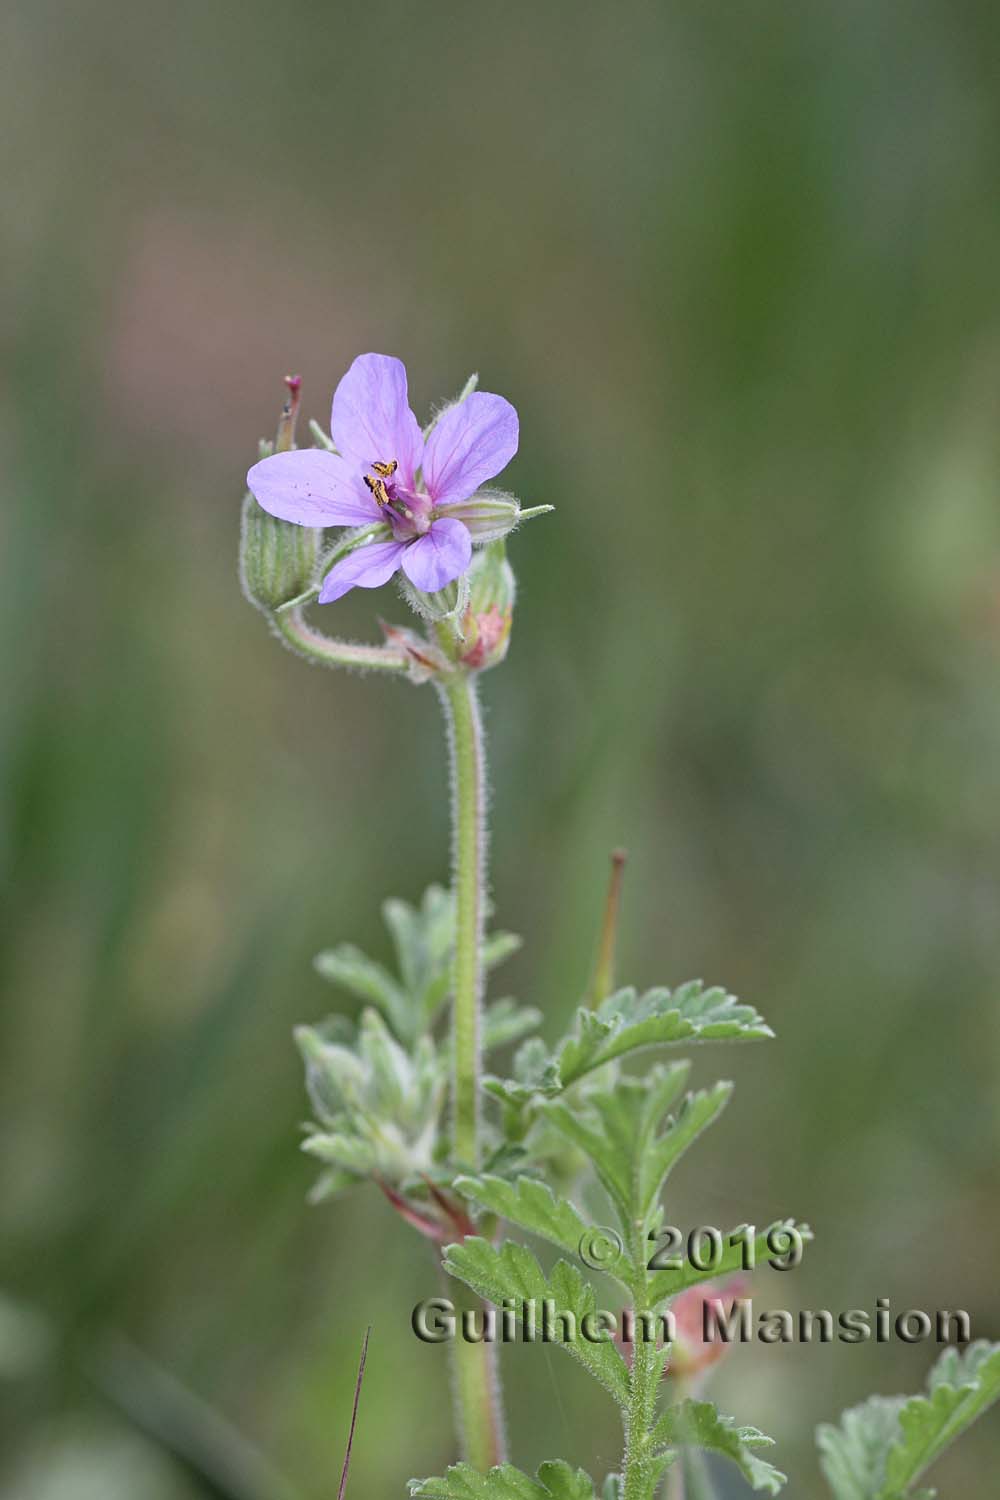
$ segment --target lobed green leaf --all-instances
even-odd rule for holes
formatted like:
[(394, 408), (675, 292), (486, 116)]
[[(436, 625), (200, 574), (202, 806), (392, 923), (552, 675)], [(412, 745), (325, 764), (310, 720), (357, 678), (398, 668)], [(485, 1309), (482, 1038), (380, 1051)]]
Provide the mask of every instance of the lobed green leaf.
[(521, 1176), (512, 1180), (494, 1175), (482, 1175), (478, 1177), (459, 1177), (454, 1184), (457, 1191), (472, 1199), (490, 1212), (544, 1238), (572, 1255), (578, 1255), (581, 1241), (588, 1228), (587, 1222), (569, 1200), (556, 1197), (548, 1185), (536, 1178)]
[[(823, 1471), (836, 1500), (918, 1500), (911, 1488), (949, 1445), (957, 1439), (986, 1409), (1000, 1399), (1000, 1345), (978, 1340), (963, 1351), (947, 1349), (929, 1375), (927, 1392), (908, 1399), (875, 1397), (844, 1414), (839, 1426), (823, 1425), (817, 1433)], [(925, 1500), (932, 1498), (934, 1491), (922, 1491)]]
[(661, 987), (641, 995), (634, 989), (624, 989), (607, 998), (596, 1010), (580, 1007), (574, 1030), (550, 1054), (536, 1046), (519, 1054), (513, 1080), (488, 1079), (486, 1087), (509, 1103), (523, 1103), (538, 1095), (553, 1097), (589, 1073), (626, 1054), (656, 1046), (712, 1040), (753, 1040), (774, 1036), (771, 1029), (753, 1007), (742, 1003), (719, 987), (705, 988), (700, 981), (692, 981), (672, 991)]
[(444, 1252), (444, 1269), (468, 1285), (481, 1296), (494, 1303), (502, 1303), (505, 1297), (534, 1302), (540, 1321), (542, 1302), (551, 1298), (554, 1314), (569, 1313), (575, 1321), (577, 1333), (576, 1339), (552, 1340), (571, 1354), (605, 1387), (621, 1407), (628, 1402), (629, 1382), (628, 1370), (616, 1346), (610, 1340), (595, 1342), (580, 1336), (581, 1321), (597, 1311), (595, 1289), (585, 1282), (576, 1267), (563, 1260), (558, 1261), (550, 1275), (546, 1275), (535, 1256), (527, 1248), (508, 1241), (497, 1248), (480, 1237), (471, 1237), (458, 1244), (449, 1245)]
[(408, 1486), (411, 1496), (424, 1496), (439, 1500), (594, 1500), (594, 1483), (583, 1470), (575, 1470), (559, 1459), (541, 1464), (534, 1479), (512, 1465), (504, 1464), (482, 1473), (465, 1462), (452, 1466), (442, 1478), (411, 1479)]
[[(647, 1286), (647, 1293), (654, 1307), (694, 1286), (744, 1270), (745, 1247), (740, 1240), (734, 1243), (732, 1238), (738, 1231), (734, 1229), (724, 1237), (722, 1256), (707, 1270), (699, 1270), (686, 1259), (680, 1268), (658, 1270), (650, 1274)], [(755, 1265), (763, 1265), (770, 1253), (767, 1237), (774, 1231), (795, 1229), (806, 1244), (812, 1241), (813, 1233), (809, 1226), (788, 1219), (777, 1221), (757, 1233), (753, 1241)]]
[(667, 1109), (673, 1104), (691, 1066), (684, 1062), (667, 1067), (655, 1067), (643, 1078), (621, 1077), (610, 1088), (592, 1089), (573, 1100), (569, 1098), (544, 1101), (541, 1107), (545, 1118), (590, 1158), (598, 1177), (614, 1203), (624, 1226), (645, 1222), (673, 1165), (729, 1101), (733, 1085), (721, 1082), (710, 1089), (687, 1095), (660, 1135), (655, 1134)]
[(720, 1454), (735, 1464), (755, 1491), (762, 1491), (772, 1495), (778, 1494), (786, 1481), (786, 1476), (773, 1466), (757, 1456), (756, 1449), (773, 1446), (773, 1441), (754, 1427), (737, 1427), (732, 1418), (723, 1416), (711, 1402), (686, 1400), (666, 1409), (654, 1428), (651, 1439), (654, 1443), (672, 1449), (690, 1447)]

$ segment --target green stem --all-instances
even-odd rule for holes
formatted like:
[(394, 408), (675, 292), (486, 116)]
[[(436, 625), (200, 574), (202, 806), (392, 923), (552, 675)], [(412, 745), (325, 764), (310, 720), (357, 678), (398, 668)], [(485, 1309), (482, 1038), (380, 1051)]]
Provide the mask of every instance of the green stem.
[(637, 1222), (632, 1246), (635, 1328), (628, 1403), (625, 1412), (625, 1450), (622, 1474), (622, 1500), (650, 1500), (655, 1487), (657, 1471), (651, 1434), (655, 1419), (658, 1392), (662, 1369), (659, 1351), (655, 1343), (642, 1336), (642, 1314), (649, 1311), (650, 1303), (647, 1290), (646, 1243), (643, 1223)]
[[(479, 1103), (481, 1064), (480, 1012), (482, 996), (482, 948), (486, 878), (485, 753), (475, 676), (459, 666), (438, 685), (447, 726), (451, 758), (454, 882), (456, 924), (451, 1035), (453, 1058), (452, 1097), (452, 1153), (456, 1164), (473, 1171), (479, 1166)], [(463, 1458), (482, 1472), (505, 1460), (505, 1445), (496, 1343), (468, 1343), (460, 1336), (449, 1343), (459, 1443)], [(481, 1310), (482, 1305), (462, 1284), (452, 1281), (448, 1289), (460, 1320), (463, 1309)], [(445, 631), (438, 635), (447, 642)]]
[(314, 628), (306, 621), (300, 608), (271, 612), (270, 618), (274, 631), (286, 646), (298, 655), (311, 662), (329, 666), (388, 672), (406, 672), (408, 663), (402, 653), (390, 647), (356, 644), (329, 637)]
[(505, 1438), (496, 1344), (467, 1342), (461, 1335), (463, 1311), (475, 1312), (477, 1325), (482, 1326), (483, 1304), (464, 1284), (446, 1276), (446, 1294), (454, 1305), (459, 1333), (449, 1344), (455, 1421), (461, 1457), (482, 1473), (506, 1460)]
[(480, 1023), (486, 843), (484, 748), (475, 676), (458, 668), (444, 683), (442, 689), (451, 753), (454, 880), (456, 911), (456, 932), (452, 1026), (453, 1060), (452, 1117), (453, 1153), (457, 1162), (471, 1171), (479, 1166)]

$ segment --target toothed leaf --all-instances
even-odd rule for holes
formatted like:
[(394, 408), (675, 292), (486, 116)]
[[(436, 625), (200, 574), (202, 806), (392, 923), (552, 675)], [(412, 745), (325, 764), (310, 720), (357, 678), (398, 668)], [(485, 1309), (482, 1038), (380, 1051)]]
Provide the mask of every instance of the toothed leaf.
[[(605, 1387), (621, 1407), (628, 1402), (629, 1379), (626, 1365), (609, 1335), (603, 1343), (579, 1336), (583, 1317), (594, 1315), (597, 1309), (595, 1290), (584, 1281), (576, 1267), (560, 1259), (548, 1277), (533, 1254), (524, 1247), (507, 1241), (498, 1248), (476, 1236), (445, 1248), (444, 1268), (489, 1301), (500, 1304), (505, 1297), (534, 1302), (540, 1328), (543, 1300), (553, 1300), (553, 1328), (562, 1329), (556, 1315), (569, 1312), (575, 1322), (578, 1337), (564, 1342), (555, 1338), (551, 1341), (571, 1354)], [(592, 1321), (591, 1328), (597, 1333), (596, 1324)]]
[(574, 1470), (560, 1459), (541, 1464), (534, 1479), (508, 1463), (482, 1473), (465, 1462), (452, 1466), (442, 1478), (411, 1479), (408, 1484), (410, 1496), (425, 1496), (437, 1500), (594, 1500), (594, 1483), (583, 1470)]
[(979, 1340), (960, 1353), (957, 1349), (947, 1349), (931, 1372), (927, 1396), (918, 1395), (906, 1402), (899, 1414), (900, 1436), (891, 1448), (887, 1459), (885, 1500), (894, 1500), (919, 1478), (944, 1450), (990, 1406), (1000, 1398), (1000, 1346)]
[(549, 1055), (535, 1047), (523, 1056), (512, 1080), (488, 1079), (490, 1091), (509, 1102), (521, 1104), (537, 1094), (554, 1096), (589, 1073), (615, 1058), (649, 1047), (710, 1040), (750, 1040), (770, 1037), (774, 1034), (754, 1008), (739, 1001), (720, 987), (705, 988), (700, 981), (692, 981), (673, 990), (658, 988), (641, 995), (634, 989), (622, 989), (606, 999), (596, 1010), (579, 1008), (574, 1031)]
[(351, 944), (345, 943), (332, 949), (323, 951), (315, 957), (314, 966), (320, 975), (364, 1002), (375, 1005), (385, 1016), (399, 1037), (409, 1036), (409, 1002), (405, 992), (384, 968)]
[(620, 1077), (609, 1089), (593, 1089), (574, 1102), (564, 1099), (548, 1101), (543, 1107), (545, 1116), (564, 1136), (590, 1157), (598, 1176), (626, 1225), (646, 1220), (673, 1165), (707, 1125), (721, 1112), (732, 1092), (732, 1085), (722, 1082), (707, 1090), (687, 1095), (678, 1110), (658, 1136), (656, 1130), (687, 1076), (689, 1065), (685, 1062), (666, 1068), (654, 1068), (643, 1078)]
[(817, 1442), (820, 1452), (820, 1466), (836, 1500), (873, 1500), (882, 1492), (888, 1451), (899, 1434), (899, 1413), (906, 1399), (875, 1396), (863, 1404), (844, 1412), (839, 1426), (824, 1424), (817, 1429)]
[(735, 1464), (755, 1491), (777, 1496), (786, 1481), (785, 1475), (758, 1456), (755, 1450), (773, 1445), (773, 1441), (754, 1427), (737, 1427), (733, 1419), (722, 1415), (712, 1403), (686, 1400), (667, 1409), (655, 1427), (652, 1436), (654, 1443), (671, 1448), (691, 1447), (719, 1454)]
[(528, 1033), (536, 1029), (542, 1019), (541, 1012), (537, 1008), (520, 1006), (511, 998), (502, 998), (488, 1005), (483, 1013), (483, 1049), (487, 1050), (502, 1047), (521, 1040)]
[(455, 1183), (456, 1190), (498, 1216), (544, 1238), (574, 1256), (578, 1254), (581, 1241), (589, 1226), (569, 1200), (556, 1198), (549, 1186), (538, 1179), (525, 1176), (510, 1180), (494, 1175), (483, 1175), (478, 1177), (460, 1177)]
[(875, 1398), (845, 1413), (838, 1427), (822, 1426), (817, 1433), (823, 1471), (837, 1500), (920, 1500), (911, 1489), (946, 1448), (1000, 1397), (1000, 1345), (978, 1340), (963, 1351), (947, 1349), (930, 1373), (926, 1393), (909, 1398)]
[[(694, 1286), (744, 1270), (746, 1250), (742, 1241), (734, 1238), (739, 1232), (735, 1229), (724, 1236), (721, 1256), (706, 1270), (698, 1270), (686, 1258), (680, 1268), (656, 1270), (650, 1273), (647, 1286), (647, 1293), (654, 1307)], [(792, 1229), (798, 1233), (804, 1243), (812, 1242), (813, 1234), (809, 1226), (790, 1219), (777, 1221), (756, 1234), (753, 1241), (753, 1265), (763, 1266), (772, 1254), (768, 1244), (768, 1237), (772, 1232)]]

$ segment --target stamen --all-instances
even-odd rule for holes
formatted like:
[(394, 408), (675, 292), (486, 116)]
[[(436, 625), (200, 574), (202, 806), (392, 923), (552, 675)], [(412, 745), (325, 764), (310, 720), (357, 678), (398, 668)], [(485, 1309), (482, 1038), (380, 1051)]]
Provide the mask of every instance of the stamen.
[(384, 478), (366, 474), (362, 478), (380, 507), (387, 507), (389, 503), (389, 497)]
[(385, 479), (390, 478), (396, 471), (399, 463), (395, 460), (387, 462), (376, 461), (371, 465), (376, 474)]

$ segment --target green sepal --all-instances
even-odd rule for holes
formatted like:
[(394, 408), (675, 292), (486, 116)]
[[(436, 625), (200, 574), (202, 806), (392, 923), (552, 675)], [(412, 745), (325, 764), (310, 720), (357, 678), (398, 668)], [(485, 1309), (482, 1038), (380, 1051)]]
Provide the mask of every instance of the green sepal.
[(241, 586), (248, 601), (267, 614), (313, 588), (319, 563), (321, 530), (286, 522), (265, 511), (248, 492), (244, 498), (241, 514), (239, 565)]
[[(575, 1318), (578, 1332), (582, 1318), (597, 1311), (595, 1289), (585, 1282), (576, 1267), (563, 1260), (557, 1262), (550, 1275), (546, 1275), (535, 1256), (526, 1248), (508, 1240), (498, 1248), (478, 1236), (445, 1247), (443, 1264), (446, 1270), (491, 1302), (500, 1303), (506, 1297), (534, 1302), (540, 1325), (542, 1301), (551, 1298), (555, 1313), (569, 1312)], [(613, 1341), (598, 1342), (578, 1337), (572, 1341), (551, 1341), (563, 1348), (582, 1364), (623, 1408), (629, 1395), (629, 1374), (623, 1359)]]
[(651, 1439), (655, 1445), (673, 1449), (689, 1447), (720, 1454), (736, 1465), (754, 1490), (777, 1496), (786, 1481), (786, 1476), (773, 1466), (757, 1456), (756, 1449), (773, 1446), (773, 1440), (754, 1427), (738, 1427), (732, 1418), (722, 1415), (711, 1402), (686, 1400), (666, 1409), (653, 1429)]

